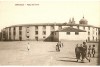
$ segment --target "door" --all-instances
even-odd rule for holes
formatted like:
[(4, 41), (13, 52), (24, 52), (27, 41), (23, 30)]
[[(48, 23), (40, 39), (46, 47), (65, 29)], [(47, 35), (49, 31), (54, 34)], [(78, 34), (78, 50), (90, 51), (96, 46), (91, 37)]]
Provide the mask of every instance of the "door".
[(35, 37), (35, 40), (38, 41), (38, 37)]

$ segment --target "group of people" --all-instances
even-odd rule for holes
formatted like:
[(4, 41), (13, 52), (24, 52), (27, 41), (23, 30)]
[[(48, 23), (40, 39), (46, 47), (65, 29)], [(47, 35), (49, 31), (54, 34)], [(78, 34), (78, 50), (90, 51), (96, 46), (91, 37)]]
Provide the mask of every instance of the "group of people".
[(63, 43), (60, 42), (62, 41), (59, 41), (56, 46), (56, 51), (59, 52), (60, 52), (60, 48), (63, 47)]
[(81, 60), (83, 63), (85, 58), (90, 62), (90, 58), (92, 54), (94, 58), (95, 54), (95, 45), (92, 46), (92, 48), (90, 44), (88, 48), (85, 41), (84, 43), (83, 41), (83, 44), (77, 45), (79, 44), (76, 45), (75, 52), (77, 60), (78, 63), (78, 60)]
[(90, 44), (89, 46), (88, 51), (88, 57), (94, 57), (95, 55), (95, 45), (93, 43), (92, 48)]

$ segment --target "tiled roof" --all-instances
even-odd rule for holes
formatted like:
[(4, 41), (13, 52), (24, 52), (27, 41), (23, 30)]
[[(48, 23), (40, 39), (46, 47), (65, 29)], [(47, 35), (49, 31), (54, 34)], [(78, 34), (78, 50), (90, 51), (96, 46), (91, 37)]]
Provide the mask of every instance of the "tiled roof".
[(91, 27), (95, 27), (95, 26), (83, 24), (73, 24), (61, 23), (36, 23), (34, 24), (22, 24), (9, 26), (7, 27), (12, 27), (25, 26), (78, 26)]
[(60, 30), (55, 31), (57, 32), (87, 32), (84, 30), (78, 29), (70, 27), (67, 27)]

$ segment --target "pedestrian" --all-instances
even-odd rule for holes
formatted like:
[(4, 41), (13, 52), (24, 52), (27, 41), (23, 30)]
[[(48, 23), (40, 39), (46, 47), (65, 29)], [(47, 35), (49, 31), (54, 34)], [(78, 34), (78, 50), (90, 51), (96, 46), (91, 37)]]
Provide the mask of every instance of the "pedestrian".
[(56, 46), (56, 51), (59, 52), (60, 52), (60, 49), (58, 43)]
[(61, 46), (61, 42), (60, 40), (57, 44), (60, 48)]
[(86, 42), (83, 42), (83, 47), (82, 56), (82, 60), (80, 61), (84, 62), (85, 57), (90, 63), (90, 58), (87, 57), (87, 47)]
[(83, 53), (83, 47), (81, 43), (79, 47), (80, 53), (80, 57), (82, 57)]
[(75, 48), (75, 52), (77, 61), (77, 63), (80, 58), (80, 51), (78, 45), (78, 43)]
[(27, 47), (28, 52), (30, 50), (30, 46), (28, 42)]
[(59, 40), (60, 47), (63, 47), (63, 43), (60, 41)]
[(62, 48), (64, 46), (62, 42)]
[(95, 45), (93, 43), (92, 50), (92, 54), (94, 58), (95, 55)]
[(88, 57), (91, 57), (91, 49), (92, 51), (91, 45), (89, 45), (88, 50)]

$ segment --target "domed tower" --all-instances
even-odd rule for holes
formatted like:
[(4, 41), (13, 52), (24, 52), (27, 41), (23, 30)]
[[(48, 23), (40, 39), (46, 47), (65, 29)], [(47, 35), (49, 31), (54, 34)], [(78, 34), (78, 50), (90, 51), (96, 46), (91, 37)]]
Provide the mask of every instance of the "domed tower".
[(88, 23), (88, 22), (84, 17), (83, 15), (83, 17), (79, 22), (79, 24), (83, 24), (87, 25)]

